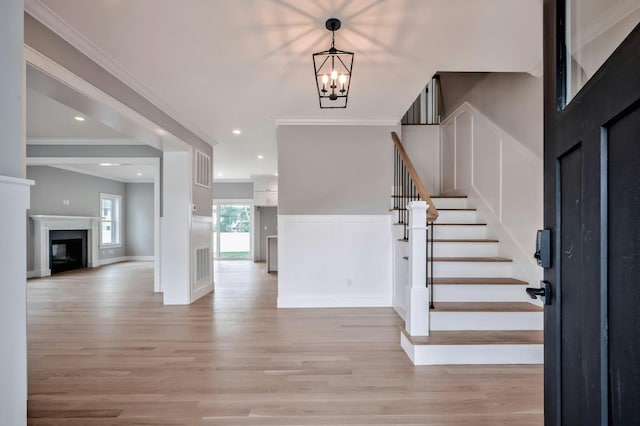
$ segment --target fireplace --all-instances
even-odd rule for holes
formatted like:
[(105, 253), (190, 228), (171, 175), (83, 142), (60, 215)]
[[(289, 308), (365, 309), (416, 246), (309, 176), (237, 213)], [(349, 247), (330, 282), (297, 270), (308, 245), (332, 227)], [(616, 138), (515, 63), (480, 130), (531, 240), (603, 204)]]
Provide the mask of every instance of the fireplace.
[(53, 230), (49, 232), (50, 248), (50, 259), (49, 266), (52, 274), (60, 272), (83, 268), (87, 267), (87, 230)]
[(98, 253), (99, 249), (98, 242), (100, 218), (96, 217), (68, 216), (40, 215), (31, 215), (34, 225), (33, 251), (34, 255), (34, 270), (29, 272), (29, 277), (42, 277), (66, 270), (85, 267), (99, 267)]

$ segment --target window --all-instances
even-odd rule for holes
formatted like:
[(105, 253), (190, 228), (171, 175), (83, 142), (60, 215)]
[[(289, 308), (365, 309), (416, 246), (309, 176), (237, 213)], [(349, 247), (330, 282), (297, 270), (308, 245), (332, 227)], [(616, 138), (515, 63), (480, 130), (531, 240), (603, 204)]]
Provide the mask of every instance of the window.
[(117, 246), (121, 244), (121, 196), (109, 194), (100, 194), (101, 227), (100, 238), (100, 246)]

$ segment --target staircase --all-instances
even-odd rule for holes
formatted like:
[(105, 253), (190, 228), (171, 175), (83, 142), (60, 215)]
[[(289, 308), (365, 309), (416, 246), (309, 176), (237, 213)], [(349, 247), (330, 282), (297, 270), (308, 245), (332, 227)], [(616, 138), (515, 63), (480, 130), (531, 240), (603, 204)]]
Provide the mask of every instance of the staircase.
[[(397, 192), (393, 197), (393, 233), (397, 241), (396, 250), (396, 269), (404, 269), (410, 296), (425, 294), (428, 299), (416, 305), (415, 301), (407, 300), (405, 305), (414, 304), (406, 310), (397, 309), (401, 315), (415, 315), (415, 305), (427, 310), (431, 301), (432, 307), (428, 310), (427, 329), (411, 335), (408, 327), (401, 332), (401, 345), (415, 365), (454, 364), (522, 364), (543, 363), (543, 308), (529, 302), (525, 290), (528, 283), (515, 278), (514, 264), (510, 259), (498, 256), (500, 241), (491, 238), (491, 232), (477, 211), (469, 206), (467, 196), (431, 197), (428, 205), (438, 207), (433, 223), (428, 218), (428, 242), (425, 268), (428, 276), (424, 285), (431, 291), (422, 293), (412, 291), (422, 283), (411, 283), (412, 271), (418, 268), (425, 260), (411, 264), (411, 230), (407, 228), (412, 209), (399, 207)], [(404, 178), (394, 188), (410, 186), (417, 177), (412, 177), (407, 184)], [(409, 202), (425, 198), (410, 191)], [(396, 281), (403, 275), (396, 273)]]
[[(476, 211), (467, 207), (467, 197), (432, 197), (433, 203), (439, 207), (439, 217), (433, 225), (433, 250), (435, 257), (431, 257), (431, 246), (427, 246), (428, 260), (433, 260), (433, 307), (429, 312), (429, 336), (412, 336), (404, 329), (401, 336), (402, 346), (415, 365), (452, 364), (520, 364), (541, 363), (543, 358), (543, 308), (529, 302), (525, 292), (526, 282), (513, 278), (513, 266), (510, 259), (497, 256), (499, 241), (488, 237), (490, 233)], [(398, 245), (408, 244), (408, 239), (398, 238)], [(403, 259), (409, 263), (409, 254)]]

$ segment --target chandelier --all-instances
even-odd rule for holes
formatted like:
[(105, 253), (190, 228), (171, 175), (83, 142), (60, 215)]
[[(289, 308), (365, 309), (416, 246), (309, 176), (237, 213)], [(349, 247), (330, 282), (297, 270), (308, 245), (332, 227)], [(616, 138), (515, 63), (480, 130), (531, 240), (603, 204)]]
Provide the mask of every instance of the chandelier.
[(352, 73), (352, 69), (354, 53), (340, 50), (335, 47), (335, 33), (341, 26), (341, 21), (335, 18), (331, 18), (326, 21), (326, 29), (332, 32), (332, 36), (331, 47), (327, 50), (319, 52), (313, 53), (313, 57), (315, 76), (319, 99), (320, 108), (346, 108)]

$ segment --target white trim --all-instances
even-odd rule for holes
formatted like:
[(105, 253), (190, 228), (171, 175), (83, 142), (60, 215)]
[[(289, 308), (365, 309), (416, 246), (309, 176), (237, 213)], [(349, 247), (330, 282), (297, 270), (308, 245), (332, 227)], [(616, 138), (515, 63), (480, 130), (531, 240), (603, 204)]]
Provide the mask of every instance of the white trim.
[[(502, 187), (504, 181), (502, 171), (500, 169), (499, 192), (498, 206), (494, 209), (477, 188), (473, 181), (474, 177), (472, 171), (469, 186), (462, 188), (457, 180), (457, 171), (455, 175), (455, 185), (453, 189), (442, 190), (443, 193), (455, 193), (464, 192), (469, 198), (469, 207), (475, 207), (485, 220), (492, 236), (500, 240), (499, 255), (508, 254), (513, 260), (513, 272), (517, 277), (526, 281), (531, 285), (536, 285), (541, 278), (542, 270), (537, 266), (530, 253), (530, 248), (524, 247), (520, 241), (515, 237), (512, 230), (503, 223), (503, 209), (504, 203)], [(522, 156), (525, 161), (542, 170), (543, 160), (537, 154), (499, 126), (468, 102), (463, 102), (456, 110), (451, 113), (447, 119), (442, 122), (440, 126), (454, 125), (454, 139), (456, 147), (454, 151), (454, 168), (457, 168), (457, 130), (456, 121), (461, 114), (468, 113), (471, 117), (472, 126), (475, 126), (475, 119), (481, 119), (500, 137), (499, 154), (499, 168), (503, 166), (503, 154), (505, 145)], [(471, 128), (472, 148), (475, 144), (473, 128)], [(441, 145), (444, 140), (444, 132), (441, 132)], [(473, 166), (473, 154), (470, 162)], [(446, 227), (450, 232), (453, 227)]]
[(135, 138), (27, 138), (27, 144), (30, 145), (147, 145), (147, 143)]
[(238, 199), (218, 199), (214, 198), (213, 200), (213, 204), (221, 204), (225, 205), (237, 203), (238, 204), (253, 204), (253, 198), (245, 199), (246, 198)]
[(0, 175), (0, 183), (5, 184), (12, 184), (16, 185), (33, 186), (35, 183), (35, 181), (27, 179)]
[(154, 261), (154, 256), (126, 256), (127, 260), (130, 261), (145, 262)]
[(312, 222), (316, 223), (318, 222), (341, 223), (347, 222), (360, 223), (377, 223), (390, 224), (391, 219), (389, 215), (282, 215), (278, 214), (278, 223), (291, 222)]
[(137, 164), (148, 165), (159, 165), (159, 161), (160, 157), (27, 157), (26, 161), (27, 165), (41, 165), (64, 164), (96, 164), (100, 162), (113, 162), (117, 163), (128, 162), (136, 162)]
[[(99, 260), (97, 264), (94, 267), (104, 266), (117, 263), (130, 261), (135, 262), (154, 262), (154, 256), (122, 256), (115, 258), (108, 258)], [(49, 274), (43, 274), (42, 271), (36, 270), (27, 271), (27, 279), (37, 278), (46, 276), (51, 275), (49, 270)]]
[(98, 238), (100, 217), (74, 216), (40, 215), (30, 215), (34, 222), (33, 248), (34, 258), (34, 271), (40, 276), (47, 276), (51, 274), (49, 267), (49, 251), (50, 249), (49, 230), (87, 230), (87, 267), (95, 267), (99, 265), (100, 261), (98, 257), (99, 248)]
[(116, 263), (125, 262), (129, 260), (127, 256), (120, 256), (122, 257), (118, 257), (110, 258), (100, 259), (97, 266), (103, 266), (112, 264)]
[(46, 6), (39, 0), (25, 0), (25, 10), (31, 15), (63, 39), (130, 88), (148, 100), (155, 106), (208, 144), (215, 146), (216, 142), (190, 120), (171, 107), (169, 103), (165, 101), (143, 84), (116, 61), (85, 37), (76, 29)]
[[(124, 223), (123, 213), (124, 211), (121, 195), (100, 192), (99, 195), (100, 222), (99, 237), (99, 246), (101, 249), (106, 248), (118, 248), (122, 246), (123, 242), (122, 224)], [(115, 225), (115, 242), (109, 243), (103, 243), (102, 238), (102, 222), (109, 222)], [(104, 199), (111, 199), (116, 201), (112, 219), (108, 221), (104, 220), (102, 214), (102, 205)], [(112, 236), (114, 233), (112, 230)]]
[(347, 126), (351, 125), (356, 126), (398, 126), (402, 117), (373, 117), (351, 118), (295, 118), (279, 117), (274, 119), (276, 126), (301, 125), (320, 125), (336, 126), (343, 125)]
[(326, 297), (320, 296), (309, 297), (303, 296), (292, 297), (282, 296), (277, 297), (277, 305), (278, 309), (283, 308), (330, 308), (353, 307), (390, 307), (389, 297), (341, 297), (329, 296)]

